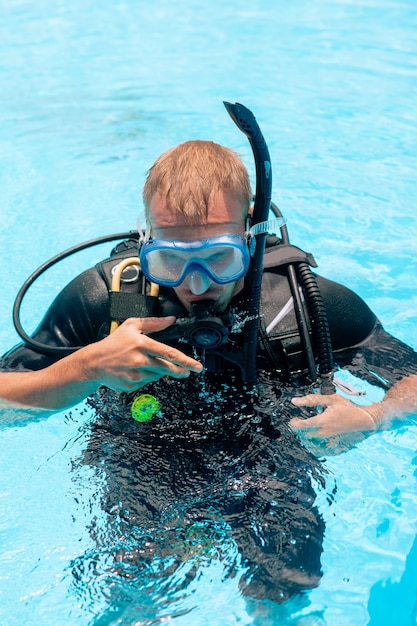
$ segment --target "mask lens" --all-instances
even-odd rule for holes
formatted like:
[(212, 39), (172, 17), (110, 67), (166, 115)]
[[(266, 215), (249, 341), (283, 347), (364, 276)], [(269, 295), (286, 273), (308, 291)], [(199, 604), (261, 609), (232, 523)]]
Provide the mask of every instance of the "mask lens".
[(204, 264), (210, 274), (219, 280), (226, 282), (230, 282), (237, 279), (235, 277), (241, 274), (244, 268), (242, 249), (232, 246), (219, 246), (211, 248), (206, 258), (200, 256), (199, 264)]
[[(174, 250), (159, 248), (161, 249), (152, 249), (149, 247), (145, 255), (141, 255), (141, 260), (142, 268), (146, 276), (151, 280), (160, 284), (177, 284), (181, 279), (182, 272), (184, 267), (184, 260), (181, 254), (177, 254)], [(143, 262), (146, 258), (146, 263)]]
[(242, 237), (235, 235), (226, 235), (201, 241), (188, 242), (153, 240), (144, 243), (140, 251), (140, 257), (142, 270), (148, 279), (163, 286), (178, 286), (191, 271), (202, 271), (218, 284), (223, 284), (237, 280), (245, 274), (249, 265), (249, 250), (246, 242)]

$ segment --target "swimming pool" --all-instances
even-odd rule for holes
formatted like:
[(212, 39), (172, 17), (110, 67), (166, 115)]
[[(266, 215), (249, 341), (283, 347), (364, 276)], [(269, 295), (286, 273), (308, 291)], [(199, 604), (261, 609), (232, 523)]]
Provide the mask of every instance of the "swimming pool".
[[(4, 256), (0, 338), (1, 353), (17, 341), (10, 317), (14, 296), (26, 276), (48, 257), (84, 239), (134, 227), (145, 172), (159, 153), (189, 138), (210, 138), (238, 150), (254, 176), (250, 147), (223, 110), (222, 100), (241, 101), (254, 111), (269, 144), (274, 170), (274, 198), (287, 218), (292, 242), (314, 252), (320, 272), (353, 288), (368, 301), (390, 332), (417, 348), (415, 232), (416, 162), (416, 41), (417, 11), (413, 1), (379, 1), (253, 2), (207, 3), (159, 0), (152, 5), (132, 1), (16, 2), (2, 5), (1, 130), (1, 246)], [(220, 526), (212, 531), (218, 545), (224, 542), (225, 561), (207, 554), (204, 532), (185, 537), (197, 572), (190, 580), (187, 565), (155, 593), (131, 578), (116, 593), (106, 580), (105, 559), (105, 515), (98, 500), (105, 490), (105, 469), (79, 463), (89, 444), (93, 415), (85, 405), (46, 420), (1, 429), (1, 527), (0, 620), (2, 624), (151, 624), (174, 618), (179, 625), (273, 624), (387, 625), (415, 623), (416, 516), (416, 427), (412, 425), (372, 437), (344, 455), (326, 459), (326, 488), (316, 485), (318, 505), (326, 525), (323, 547), (321, 584), (302, 600), (281, 605), (247, 600), (240, 595), (236, 579), (227, 575), (224, 568), (239, 557)], [(33, 329), (53, 296), (76, 273), (108, 253), (109, 246), (88, 251), (52, 270), (27, 297), (23, 317), (26, 328)], [(83, 567), (89, 570), (78, 587), (73, 580)], [(92, 536), (95, 527), (102, 543)]]

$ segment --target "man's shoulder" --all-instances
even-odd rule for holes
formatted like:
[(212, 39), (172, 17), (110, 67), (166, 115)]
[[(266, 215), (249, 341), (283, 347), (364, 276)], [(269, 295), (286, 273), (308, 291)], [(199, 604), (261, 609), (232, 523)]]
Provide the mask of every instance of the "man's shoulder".
[[(377, 317), (363, 299), (351, 289), (335, 281), (330, 280), (314, 273), (311, 283), (312, 296), (304, 292), (304, 296), (307, 301), (306, 306), (309, 311), (308, 301), (310, 297), (319, 297), (323, 304), (327, 317), (334, 350), (339, 350), (354, 346), (365, 340), (374, 329)], [(279, 316), (281, 329), (289, 330), (295, 326), (296, 322), (292, 302), (292, 296), (288, 281), (286, 269), (282, 267), (274, 271), (264, 273), (262, 293), (262, 306), (265, 319), (265, 325), (272, 324)]]

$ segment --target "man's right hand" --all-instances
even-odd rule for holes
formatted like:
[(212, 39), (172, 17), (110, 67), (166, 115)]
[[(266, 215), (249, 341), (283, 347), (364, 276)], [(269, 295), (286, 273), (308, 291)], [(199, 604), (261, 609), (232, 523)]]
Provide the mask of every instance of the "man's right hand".
[(187, 378), (191, 372), (200, 373), (203, 368), (201, 363), (176, 349), (147, 336), (148, 333), (160, 331), (172, 325), (175, 321), (175, 316), (160, 318), (131, 318), (122, 323), (112, 334), (100, 341), (89, 345), (71, 356), (80, 359), (81, 372), (84, 380), (97, 383), (97, 386), (105, 385), (116, 391), (133, 391), (140, 388), (165, 376), (170, 376), (176, 378)]
[(203, 368), (202, 364), (178, 350), (149, 337), (145, 333), (155, 332), (166, 328), (175, 322), (175, 316), (161, 318), (128, 319), (109, 336), (104, 339), (88, 345), (40, 370), (32, 371), (0, 372), (0, 409), (4, 409), (11, 420), (25, 419), (30, 415), (60, 410), (73, 406), (91, 394), (101, 385), (105, 385), (116, 391), (134, 391), (164, 376), (171, 376), (175, 378), (186, 378), (193, 372), (200, 373)]

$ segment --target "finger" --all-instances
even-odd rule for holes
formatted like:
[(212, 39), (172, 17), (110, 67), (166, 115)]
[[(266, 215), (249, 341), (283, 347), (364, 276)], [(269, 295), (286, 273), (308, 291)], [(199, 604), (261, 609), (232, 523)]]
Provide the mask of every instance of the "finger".
[[(157, 373), (160, 377), (165, 375), (169, 375), (178, 378), (184, 378), (189, 376), (191, 372), (196, 370), (187, 365), (181, 365), (174, 363), (171, 359), (167, 359), (159, 357), (154, 358), (149, 358), (149, 364), (148, 369)], [(200, 372), (202, 368), (202, 364), (196, 361), (200, 369), (197, 371)]]
[(325, 439), (335, 434), (333, 429), (326, 428), (326, 425), (322, 425), (314, 422), (306, 424), (307, 420), (298, 420), (298, 418), (295, 418), (289, 423), (293, 430), (306, 440)]
[(163, 330), (168, 327), (172, 325), (176, 320), (176, 316), (168, 316), (164, 317), (158, 317), (136, 318), (131, 318), (126, 321), (136, 326), (137, 329), (145, 334), (156, 331)]
[(289, 423), (293, 430), (313, 430), (317, 431), (321, 427), (322, 419), (320, 415), (319, 416), (315, 416), (307, 419), (293, 418)]
[(155, 370), (149, 370), (141, 369), (137, 376), (124, 377), (116, 380), (112, 388), (117, 391), (128, 392), (133, 392), (138, 390), (151, 383), (155, 382), (161, 378), (161, 375), (155, 372)]
[(132, 369), (123, 376), (120, 377), (113, 388), (118, 391), (133, 391), (139, 389), (148, 384), (156, 381), (165, 376), (170, 376), (178, 379), (190, 377), (190, 370), (178, 367), (158, 359), (148, 359), (146, 365), (136, 369)]
[[(144, 372), (150, 372), (158, 378), (169, 375), (179, 378), (188, 377), (191, 372), (200, 373), (203, 369), (203, 365), (197, 361), (175, 349), (143, 336), (143, 340), (137, 348), (137, 359), (125, 368), (129, 378), (133, 380), (142, 380)], [(156, 343), (156, 349), (152, 345)]]
[(133, 328), (139, 333), (137, 343), (137, 347), (141, 352), (145, 351), (148, 356), (165, 360), (199, 374), (203, 369), (203, 365), (195, 359), (185, 354), (179, 350), (150, 337), (146, 333), (166, 328), (174, 323), (176, 319), (174, 315), (162, 318), (155, 317), (151, 318), (130, 318), (123, 323), (119, 328), (129, 329), (129, 333)]
[(293, 397), (291, 400), (292, 403), (297, 406), (329, 406), (337, 402), (340, 396), (332, 395), (310, 394), (300, 397)]
[(167, 363), (165, 364), (161, 361), (157, 360), (156, 368), (151, 366), (148, 368), (141, 370), (140, 375), (140, 385), (143, 386), (155, 381), (159, 380), (162, 376), (170, 376), (177, 379), (182, 379), (190, 377), (190, 370), (182, 368), (177, 367)]
[(152, 343), (147, 348), (148, 356), (155, 358), (166, 367), (169, 367), (174, 373), (179, 368), (184, 368), (199, 374), (203, 369), (202, 363), (174, 348), (172, 348), (154, 340), (150, 339)]

